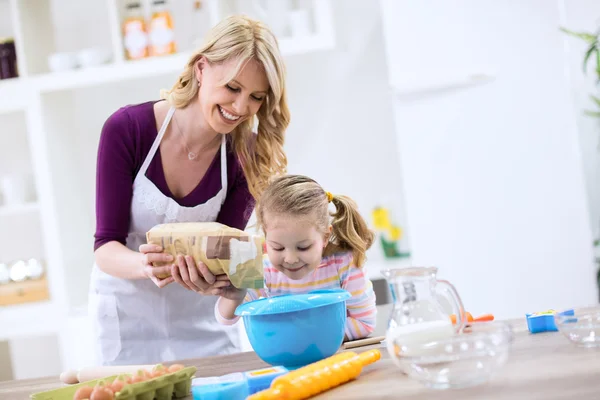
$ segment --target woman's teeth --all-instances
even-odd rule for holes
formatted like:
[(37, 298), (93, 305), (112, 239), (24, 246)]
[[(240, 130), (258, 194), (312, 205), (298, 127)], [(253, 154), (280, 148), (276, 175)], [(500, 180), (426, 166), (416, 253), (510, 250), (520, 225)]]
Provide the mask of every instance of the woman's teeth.
[(218, 106), (220, 112), (225, 118), (229, 120), (234, 121), (238, 120), (240, 117), (241, 116), (236, 116), (225, 111), (222, 107)]

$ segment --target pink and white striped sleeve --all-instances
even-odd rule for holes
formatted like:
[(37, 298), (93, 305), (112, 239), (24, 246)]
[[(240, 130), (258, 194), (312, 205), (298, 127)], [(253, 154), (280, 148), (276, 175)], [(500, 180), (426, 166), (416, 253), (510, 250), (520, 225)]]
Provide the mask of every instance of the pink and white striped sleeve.
[(236, 323), (239, 319), (241, 317), (237, 316), (234, 316), (234, 318), (230, 319), (225, 318), (220, 312), (219, 309), (219, 304), (222, 298), (220, 297), (219, 297), (215, 305), (214, 311), (215, 317), (217, 321), (218, 322), (223, 325), (232, 325)]
[(351, 253), (343, 254), (343, 261), (339, 270), (340, 279), (342, 288), (351, 293), (352, 297), (346, 301), (347, 313), (347, 318), (345, 330), (346, 335), (349, 340), (354, 340), (364, 338), (371, 334), (375, 328), (376, 318), (376, 300), (371, 281), (366, 277), (362, 268), (357, 268), (353, 262), (353, 258)]

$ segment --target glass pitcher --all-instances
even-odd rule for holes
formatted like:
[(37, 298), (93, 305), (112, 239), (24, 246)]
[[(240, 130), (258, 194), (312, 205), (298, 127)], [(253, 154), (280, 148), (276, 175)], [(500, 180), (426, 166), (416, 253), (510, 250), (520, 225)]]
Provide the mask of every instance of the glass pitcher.
[[(405, 369), (398, 361), (400, 354), (400, 346), (433, 341), (462, 332), (466, 322), (466, 317), (461, 299), (453, 285), (444, 280), (438, 280), (436, 276), (438, 269), (434, 267), (411, 267), (409, 268), (398, 268), (383, 270), (382, 274), (387, 280), (393, 298), (393, 309), (389, 318), (386, 336), (387, 349), (392, 359), (399, 368)], [(452, 306), (457, 317), (457, 324), (453, 325), (449, 315), (444, 309), (438, 297), (446, 297)]]

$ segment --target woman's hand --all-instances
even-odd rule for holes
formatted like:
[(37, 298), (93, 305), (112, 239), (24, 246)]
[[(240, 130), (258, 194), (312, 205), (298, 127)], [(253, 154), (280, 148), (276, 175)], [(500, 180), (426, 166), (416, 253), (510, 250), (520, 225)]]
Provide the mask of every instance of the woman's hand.
[(187, 289), (203, 294), (213, 294), (214, 290), (230, 286), (231, 284), (226, 274), (216, 276), (211, 272), (205, 264), (201, 263), (196, 264), (192, 256), (177, 256), (176, 263), (171, 268), (171, 274), (175, 281)]
[(162, 252), (164, 250), (160, 246), (149, 244), (143, 244), (139, 247), (139, 251), (142, 255), (142, 274), (153, 281), (155, 285), (161, 288), (173, 282), (174, 280), (172, 276), (169, 276), (172, 267), (169, 265), (161, 267), (155, 267), (151, 264), (155, 262), (172, 262), (174, 258), (170, 255)]

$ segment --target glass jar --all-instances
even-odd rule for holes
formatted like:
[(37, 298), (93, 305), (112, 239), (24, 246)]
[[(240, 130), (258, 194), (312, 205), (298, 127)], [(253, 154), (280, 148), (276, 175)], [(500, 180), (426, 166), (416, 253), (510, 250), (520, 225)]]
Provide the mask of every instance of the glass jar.
[(17, 62), (16, 50), (14, 40), (13, 38), (0, 38), (0, 79), (5, 79), (14, 78), (18, 77)]
[(127, 60), (135, 60), (144, 58), (148, 56), (148, 37), (146, 24), (140, 2), (131, 2), (126, 5), (126, 14), (123, 23), (123, 36), (125, 52), (125, 56)]
[(167, 4), (166, 0), (153, 0), (152, 5), (152, 14), (149, 31), (150, 49), (150, 56), (161, 56), (176, 53), (176, 45), (174, 31), (174, 25), (172, 16)]

